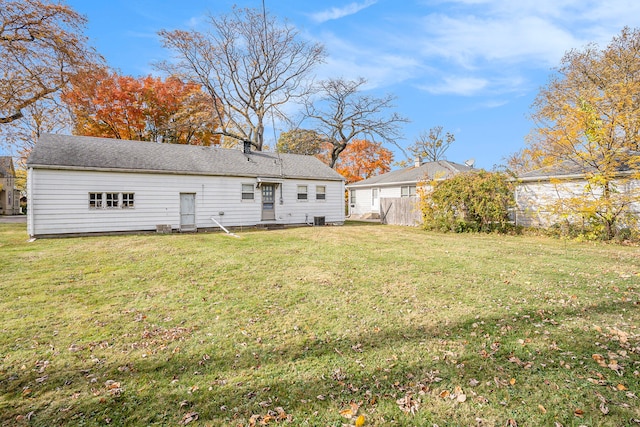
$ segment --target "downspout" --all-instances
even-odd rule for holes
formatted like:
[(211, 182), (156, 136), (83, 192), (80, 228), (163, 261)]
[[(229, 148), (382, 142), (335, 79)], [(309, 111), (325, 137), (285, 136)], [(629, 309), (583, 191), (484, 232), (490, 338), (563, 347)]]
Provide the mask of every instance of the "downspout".
[(228, 235), (238, 238), (240, 238), (241, 237), (237, 235), (233, 233), (232, 233), (217, 221), (214, 217), (210, 217), (211, 220), (219, 227)]

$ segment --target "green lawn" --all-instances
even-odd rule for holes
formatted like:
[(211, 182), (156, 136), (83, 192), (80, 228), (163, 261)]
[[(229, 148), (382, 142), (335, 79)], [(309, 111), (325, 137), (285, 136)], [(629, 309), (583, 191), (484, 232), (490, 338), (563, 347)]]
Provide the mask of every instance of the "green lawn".
[(411, 426), (609, 426), (640, 425), (640, 249), (632, 247), (567, 242), (540, 237), (434, 234), (411, 228), (354, 224), (341, 227), (316, 227), (241, 233), (241, 240), (223, 234), (147, 235), (40, 240), (28, 243), (24, 225), (0, 225), (0, 425), (6, 425), (286, 425), (337, 426), (357, 424)]

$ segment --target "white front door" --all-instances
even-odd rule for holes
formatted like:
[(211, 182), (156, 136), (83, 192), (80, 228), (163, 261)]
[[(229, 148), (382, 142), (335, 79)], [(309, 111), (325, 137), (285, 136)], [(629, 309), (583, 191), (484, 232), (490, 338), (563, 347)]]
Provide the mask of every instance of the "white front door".
[(195, 193), (180, 193), (180, 230), (185, 231), (192, 231), (196, 229), (195, 212)]

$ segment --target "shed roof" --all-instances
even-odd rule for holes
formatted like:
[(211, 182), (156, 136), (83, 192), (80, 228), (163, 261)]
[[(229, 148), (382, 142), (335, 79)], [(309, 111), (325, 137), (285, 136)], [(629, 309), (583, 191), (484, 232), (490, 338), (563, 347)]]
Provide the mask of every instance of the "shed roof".
[(166, 173), (196, 175), (296, 178), (300, 179), (343, 180), (342, 176), (313, 156), (259, 152), (247, 154), (237, 149), (225, 149), (214, 146), (210, 147), (170, 144), (91, 137), (45, 134), (40, 137), (27, 162), (27, 166), (33, 168), (124, 171), (131, 172)]
[(415, 166), (397, 170), (376, 176), (348, 185), (349, 188), (356, 187), (383, 186), (397, 184), (416, 183), (427, 180), (436, 180), (449, 178), (459, 173), (473, 171), (471, 167), (444, 160), (439, 161), (422, 163), (419, 167)]
[(15, 170), (13, 164), (13, 158), (9, 156), (0, 156), (0, 178), (13, 177), (15, 176)]

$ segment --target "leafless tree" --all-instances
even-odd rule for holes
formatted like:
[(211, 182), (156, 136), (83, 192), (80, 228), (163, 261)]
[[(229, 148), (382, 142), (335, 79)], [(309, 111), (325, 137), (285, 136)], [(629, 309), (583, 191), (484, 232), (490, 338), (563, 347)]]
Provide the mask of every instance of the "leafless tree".
[(313, 44), (301, 39), (298, 31), (285, 23), (281, 23), (268, 13), (261, 10), (234, 8), (231, 14), (219, 16), (209, 16), (210, 31), (206, 32), (176, 30), (172, 31), (162, 30), (159, 34), (163, 39), (164, 45), (176, 54), (176, 62), (163, 62), (159, 67), (172, 73), (199, 83), (222, 105), (217, 110), (222, 127), (216, 132), (227, 138), (250, 143), (258, 150), (263, 150), (265, 121), (269, 116), (280, 119), (286, 118), (282, 110), (283, 106), (308, 94), (310, 89), (309, 74), (314, 66), (324, 60), (325, 50), (321, 44)]
[(456, 140), (453, 134), (449, 132), (443, 132), (443, 126), (436, 126), (426, 131), (421, 132), (414, 144), (407, 149), (415, 156), (420, 157), (425, 160), (434, 162), (443, 159), (445, 153), (453, 142)]
[(387, 113), (393, 106), (394, 97), (390, 95), (380, 98), (370, 96), (361, 93), (362, 86), (366, 84), (364, 77), (353, 81), (340, 78), (321, 81), (318, 88), (319, 97), (306, 103), (306, 117), (316, 123), (316, 130), (325, 136), (332, 146), (329, 161), (329, 165), (333, 168), (342, 152), (353, 139), (358, 138), (395, 144), (401, 136), (400, 125), (409, 121), (396, 113)]
[(24, 164), (27, 158), (40, 136), (45, 133), (58, 133), (67, 131), (71, 128), (72, 120), (69, 111), (64, 105), (59, 102), (58, 97), (51, 95), (42, 98), (37, 102), (28, 105), (21, 110), (23, 115), (22, 119), (14, 121), (5, 125), (1, 130), (3, 140), (7, 146), (16, 148), (21, 158), (20, 164)]
[(56, 93), (65, 86), (78, 68), (100, 60), (99, 56), (86, 45), (86, 38), (83, 34), (86, 19), (67, 6), (62, 4), (37, 0), (0, 0), (0, 124), (8, 124), (24, 117), (23, 109)]

